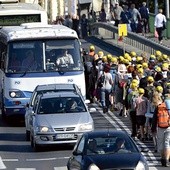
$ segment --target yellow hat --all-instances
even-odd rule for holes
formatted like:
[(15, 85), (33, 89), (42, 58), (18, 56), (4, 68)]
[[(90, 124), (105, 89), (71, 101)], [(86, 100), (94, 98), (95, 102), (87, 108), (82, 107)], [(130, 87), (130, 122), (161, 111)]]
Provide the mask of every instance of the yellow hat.
[(125, 64), (129, 64), (129, 60), (128, 59), (124, 59), (123, 62)]
[(166, 60), (168, 59), (168, 55), (164, 54), (163, 53), (162, 57), (165, 61)]
[(147, 81), (151, 83), (154, 82), (154, 78), (152, 76), (148, 76)]
[(143, 60), (144, 59), (140, 56), (137, 56), (136, 61), (138, 62)]
[(124, 57), (123, 56), (119, 56), (119, 60), (122, 61), (124, 60)]
[(100, 57), (104, 56), (104, 52), (103, 51), (99, 51), (98, 53), (99, 57)]
[(130, 63), (132, 60), (131, 56), (127, 56), (126, 60), (127, 59)]
[(142, 88), (139, 88), (138, 90), (139, 94), (144, 94), (145, 92), (146, 91)]
[(144, 72), (143, 68), (140, 68), (137, 70), (139, 74), (143, 74)]
[(146, 62), (142, 63), (142, 65), (144, 69), (147, 68), (148, 68), (148, 64), (149, 63)]
[(89, 49), (94, 51), (95, 49), (94, 45), (90, 45)]
[(112, 63), (117, 63), (117, 58), (116, 57), (112, 57), (111, 60)]
[(156, 56), (161, 56), (162, 54), (158, 49), (155, 53)]
[(157, 86), (156, 89), (158, 92), (162, 93), (163, 91), (163, 87), (161, 86)]
[(151, 59), (156, 59), (155, 55), (151, 55), (150, 58)]
[(155, 69), (156, 72), (161, 72), (161, 67), (157, 66)]
[(137, 69), (142, 68), (143, 68), (141, 64), (137, 64), (136, 67)]
[(137, 56), (136, 55), (136, 52), (133, 51), (129, 54), (133, 57)]
[(130, 86), (131, 89), (134, 90), (138, 87), (138, 83), (131, 83)]
[(132, 79), (131, 83), (139, 84), (139, 81), (136, 79)]
[(112, 58), (112, 55), (111, 54), (107, 54), (107, 58), (110, 59)]
[(102, 59), (103, 62), (107, 62), (107, 56), (103, 56)]
[(124, 56), (125, 60), (126, 59), (129, 57), (129, 53), (125, 53)]
[(162, 70), (167, 70), (169, 68), (169, 64), (167, 63), (163, 63), (162, 66)]

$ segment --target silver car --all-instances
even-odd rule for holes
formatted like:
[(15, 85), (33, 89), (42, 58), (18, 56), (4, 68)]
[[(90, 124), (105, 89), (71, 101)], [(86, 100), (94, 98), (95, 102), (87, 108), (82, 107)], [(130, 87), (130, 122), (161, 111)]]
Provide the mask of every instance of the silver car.
[[(41, 94), (43, 94), (49, 92), (55, 92), (72, 91), (78, 93), (81, 95), (81, 92), (79, 88), (76, 84), (71, 84), (59, 83), (57, 84), (48, 84), (40, 85), (36, 86), (36, 87), (33, 92), (29, 102), (26, 107), (25, 121), (26, 133), (26, 140), (29, 141), (30, 139), (30, 127), (31, 127), (30, 123), (31, 119), (32, 111), (33, 106), (36, 104), (37, 100), (37, 96)], [(87, 100), (84, 102), (88, 103), (89, 101)]]
[(42, 94), (37, 97), (37, 103), (33, 107), (30, 122), (31, 127), (30, 128), (30, 134), (31, 146), (36, 150), (41, 146), (45, 145), (62, 144), (75, 144), (84, 132), (93, 131), (94, 129), (94, 123), (89, 111), (81, 95), (78, 93), (71, 91), (64, 91), (60, 92), (54, 92)]

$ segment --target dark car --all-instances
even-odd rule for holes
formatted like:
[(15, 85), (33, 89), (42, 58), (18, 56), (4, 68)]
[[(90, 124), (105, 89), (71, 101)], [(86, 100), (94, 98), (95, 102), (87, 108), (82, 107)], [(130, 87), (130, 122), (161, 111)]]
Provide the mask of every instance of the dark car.
[(125, 169), (134, 170), (149, 170), (148, 165), (146, 160), (137, 146), (133, 140), (126, 132), (122, 131), (114, 130), (116, 131), (110, 130), (99, 130), (101, 131), (96, 131), (84, 133), (80, 139), (75, 146), (72, 155), (69, 159), (67, 165), (68, 170), (103, 170)]

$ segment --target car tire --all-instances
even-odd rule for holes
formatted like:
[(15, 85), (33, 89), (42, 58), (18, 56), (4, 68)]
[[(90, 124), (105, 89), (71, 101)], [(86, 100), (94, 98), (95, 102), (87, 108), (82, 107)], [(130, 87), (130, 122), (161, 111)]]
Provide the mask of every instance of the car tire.
[(26, 130), (26, 141), (30, 141), (30, 131)]

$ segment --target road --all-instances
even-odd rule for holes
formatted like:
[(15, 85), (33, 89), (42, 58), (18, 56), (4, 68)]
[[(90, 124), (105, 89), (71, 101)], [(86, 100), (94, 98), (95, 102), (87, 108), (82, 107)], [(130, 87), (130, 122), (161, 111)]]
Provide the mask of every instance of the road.
[[(8, 124), (2, 121), (0, 116), (0, 169), (15, 170), (66, 170), (67, 161), (72, 151), (73, 147), (70, 146), (60, 145), (53, 147), (44, 148), (41, 152), (34, 152), (31, 147), (29, 142), (25, 141), (25, 128), (23, 123), (20, 124), (13, 122), (13, 124)], [(95, 123), (95, 129), (109, 129), (126, 130), (130, 135), (130, 124), (129, 117), (122, 117), (118, 116), (118, 113), (114, 113), (110, 112), (107, 114), (103, 114), (101, 109), (97, 104), (93, 104), (89, 107), (93, 107), (97, 108), (97, 112), (91, 113)], [(136, 142), (139, 147), (144, 147), (150, 150), (144, 154), (148, 162), (151, 170), (162, 169), (166, 170), (170, 168), (161, 168), (159, 161), (159, 155), (153, 152), (154, 148), (153, 147), (153, 141), (143, 143), (138, 140)], [(96, 44), (102, 48), (97, 48), (97, 50), (102, 50), (104, 49), (115, 55), (118, 53), (113, 49), (105, 49), (107, 48), (100, 43)], [(82, 40), (82, 47), (88, 48), (91, 43)]]

